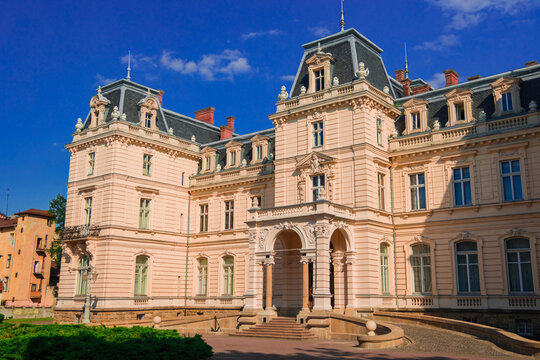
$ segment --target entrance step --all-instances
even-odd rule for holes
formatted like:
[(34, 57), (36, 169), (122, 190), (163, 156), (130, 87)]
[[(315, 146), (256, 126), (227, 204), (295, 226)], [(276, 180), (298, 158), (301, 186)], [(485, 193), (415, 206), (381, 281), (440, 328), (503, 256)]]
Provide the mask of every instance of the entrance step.
[(297, 324), (294, 318), (277, 317), (272, 319), (267, 323), (261, 324), (251, 328), (231, 334), (233, 336), (263, 337), (272, 338), (303, 340), (316, 339), (315, 335), (305, 328), (304, 326)]

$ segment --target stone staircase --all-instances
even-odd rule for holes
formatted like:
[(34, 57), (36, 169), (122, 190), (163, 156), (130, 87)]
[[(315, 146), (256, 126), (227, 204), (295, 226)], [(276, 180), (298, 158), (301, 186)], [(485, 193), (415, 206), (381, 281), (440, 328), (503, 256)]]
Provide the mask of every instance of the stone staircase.
[(268, 322), (263, 324), (257, 325), (254, 327), (231, 334), (231, 336), (237, 336), (260, 337), (285, 339), (302, 340), (308, 340), (317, 338), (313, 334), (303, 326), (296, 323), (295, 318), (277, 317), (272, 319)]

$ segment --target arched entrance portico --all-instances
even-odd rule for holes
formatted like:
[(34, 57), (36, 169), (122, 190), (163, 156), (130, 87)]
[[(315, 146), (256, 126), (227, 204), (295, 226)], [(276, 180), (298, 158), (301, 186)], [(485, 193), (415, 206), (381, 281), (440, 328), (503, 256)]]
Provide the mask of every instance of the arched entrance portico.
[(347, 261), (347, 253), (348, 249), (347, 244), (347, 234), (342, 229), (336, 229), (332, 234), (330, 240), (330, 253), (331, 257), (330, 270), (330, 291), (332, 295), (331, 304), (333, 309), (338, 310), (344, 310), (349, 304), (349, 286), (351, 274), (350, 261)]

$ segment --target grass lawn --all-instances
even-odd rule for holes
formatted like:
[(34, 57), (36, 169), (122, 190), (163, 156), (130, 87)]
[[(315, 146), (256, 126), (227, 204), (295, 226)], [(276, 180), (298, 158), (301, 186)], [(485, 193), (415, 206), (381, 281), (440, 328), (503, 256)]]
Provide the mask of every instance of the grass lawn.
[(47, 317), (49, 318), (31, 318), (25, 319), (21, 318), (15, 319), (5, 319), (4, 322), (9, 323), (26, 323), (39, 322), (43, 322), (54, 321), (52, 317)]

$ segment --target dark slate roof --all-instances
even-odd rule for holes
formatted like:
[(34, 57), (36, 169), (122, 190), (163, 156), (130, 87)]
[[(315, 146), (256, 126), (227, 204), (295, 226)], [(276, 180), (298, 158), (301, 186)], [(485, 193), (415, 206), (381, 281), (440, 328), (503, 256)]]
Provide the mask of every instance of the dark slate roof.
[[(147, 96), (149, 87), (124, 79), (117, 81), (102, 87), (102, 95), (108, 99), (111, 103), (106, 107), (105, 118), (105, 122), (111, 121), (111, 114), (114, 106), (118, 106), (120, 114), (125, 113), (127, 121), (134, 124), (138, 124), (140, 119), (139, 108), (138, 103)], [(215, 126), (163, 108), (159, 104), (159, 110), (156, 117), (156, 124), (159, 131), (167, 133), (169, 128), (173, 128), (174, 136), (189, 141), (194, 134), (197, 142), (202, 143), (220, 140), (220, 131), (219, 127)], [(151, 95), (157, 99), (160, 91), (150, 88)], [(89, 125), (90, 111), (86, 118), (83, 129), (84, 131)]]
[(294, 82), (292, 87), (291, 98), (300, 95), (300, 89), (303, 84), (308, 90), (308, 66), (305, 61), (317, 52), (319, 42), (324, 53), (331, 53), (334, 60), (331, 67), (331, 79), (338, 76), (340, 84), (344, 84), (352, 82), (355, 78), (355, 74), (358, 69), (359, 62), (363, 62), (370, 72), (366, 80), (381, 91), (386, 85), (392, 90), (396, 89), (391, 84), (383, 62), (381, 56), (382, 50), (353, 28), (329, 36), (303, 45), (304, 49), (304, 54)]
[[(523, 82), (520, 86), (520, 93), (521, 105), (526, 113), (528, 110), (529, 101), (533, 100), (540, 105), (540, 65), (535, 65), (511, 71), (473, 80), (415, 95), (395, 99), (399, 109), (403, 103), (413, 98), (424, 99), (428, 101), (428, 126), (431, 128), (435, 120), (439, 121), (441, 127), (445, 127), (448, 122), (448, 112), (447, 101), (444, 95), (457, 88), (469, 89), (473, 90), (472, 99), (472, 115), (474, 119), (478, 119), (482, 110), (486, 113), (487, 121), (494, 120), (493, 116), (495, 109), (493, 94), (490, 84), (502, 77), (514, 77), (521, 78)], [(396, 121), (396, 129), (400, 135), (405, 128), (404, 117), (402, 114)]]

